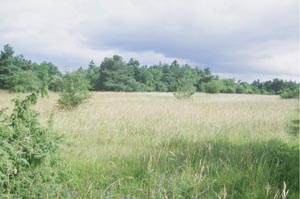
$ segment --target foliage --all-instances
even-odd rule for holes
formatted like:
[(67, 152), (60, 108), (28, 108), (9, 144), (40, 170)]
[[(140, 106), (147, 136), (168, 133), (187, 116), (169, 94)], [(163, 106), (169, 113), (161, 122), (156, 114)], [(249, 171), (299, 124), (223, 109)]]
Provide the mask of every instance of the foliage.
[(179, 80), (178, 84), (177, 91), (173, 93), (176, 98), (179, 99), (186, 99), (191, 97), (196, 91), (196, 89), (194, 85), (186, 79), (181, 79), (183, 80)]
[[(238, 81), (231, 79), (221, 79), (212, 73), (210, 68), (201, 69), (197, 67), (193, 67), (187, 64), (181, 66), (175, 59), (171, 64), (163, 63), (148, 66), (146, 65), (140, 65), (139, 61), (132, 58), (126, 63), (120, 55), (115, 55), (110, 58), (105, 58), (98, 67), (92, 59), (86, 69), (81, 68), (77, 70), (82, 72), (90, 85), (89, 89), (98, 91), (155, 92), (179, 92), (178, 90), (182, 89), (182, 81), (185, 81), (186, 89), (196, 88), (195, 92), (222, 93), (268, 94), (273, 95), (280, 95), (284, 98), (297, 98), (299, 95), (299, 83), (291, 81), (285, 81), (277, 78), (263, 82), (256, 80), (251, 83)], [(53, 91), (61, 91), (63, 86), (63, 76), (56, 66), (49, 62), (34, 63), (20, 55), (15, 56), (13, 49), (10, 45), (5, 45), (0, 55), (0, 89), (7, 89), (16, 92), (29, 92), (46, 87)]]
[(0, 88), (4, 89), (8, 89), (9, 87), (9, 85), (8, 80), (11, 75), (18, 70), (18, 66), (17, 68), (13, 63), (13, 56), (14, 52), (12, 47), (11, 46), (7, 44), (6, 46), (5, 44), (3, 51), (1, 51), (0, 58)]
[(213, 81), (208, 82), (204, 84), (204, 88), (207, 93), (218, 93), (220, 92), (222, 88), (222, 84), (218, 81), (217, 80), (213, 80)]
[(134, 71), (132, 66), (126, 64), (122, 59), (123, 58), (117, 55), (114, 55), (113, 58), (105, 58), (103, 62), (101, 64), (101, 70), (100, 68), (101, 73), (99, 81), (99, 88), (100, 88), (107, 91), (134, 91), (136, 86), (136, 82), (134, 78)]
[(40, 81), (34, 72), (30, 71), (21, 71), (14, 73), (8, 80), (8, 85), (12, 85), (9, 88), (10, 91), (17, 92), (32, 92), (40, 90), (42, 82)]
[(197, 90), (200, 92), (206, 92), (205, 89), (205, 84), (214, 81), (212, 80), (217, 80), (218, 78), (216, 76), (212, 75), (211, 70), (208, 68), (204, 68), (203, 72), (201, 69), (197, 69), (196, 72), (197, 70), (198, 79), (197, 86)]
[(23, 100), (14, 100), (15, 107), (11, 115), (5, 115), (2, 112), (0, 127), (0, 197), (3, 198), (59, 198), (66, 197), (67, 192), (66, 185), (69, 176), (60, 164), (57, 156), (58, 146), (60, 138), (51, 128), (45, 128), (41, 126), (38, 120), (38, 113), (29, 107), (37, 102), (37, 94), (34, 93), (28, 96)]
[(69, 73), (64, 77), (63, 81), (63, 85), (59, 100), (58, 101), (58, 107), (61, 109), (69, 110), (73, 109), (77, 107), (83, 103), (90, 97), (89, 90), (90, 86), (89, 82), (86, 78), (85, 74), (81, 71), (77, 71)]
[(62, 76), (62, 75), (58, 68), (51, 63), (43, 62), (40, 64), (32, 63), (31, 61), (24, 58), (23, 55), (19, 55), (15, 56), (13, 49), (8, 43), (1, 52), (0, 57), (0, 89), (7, 89), (14, 92), (29, 92), (36, 91), (42, 89), (48, 89), (48, 85), (50, 90), (57, 90), (60, 85), (54, 84), (50, 84), (50, 80), (55, 76)]
[(36, 74), (38, 78), (41, 83), (41, 87), (44, 88), (48, 88), (53, 91), (59, 91), (62, 86), (62, 82), (59, 80), (62, 76), (62, 75), (56, 66), (55, 66), (51, 63), (43, 62), (40, 64), (33, 64), (33, 70)]
[(252, 94), (253, 92), (253, 91), (250, 84), (246, 82), (238, 82), (237, 88), (236, 89), (236, 93), (241, 93)]
[(222, 79), (224, 80), (220, 80), (220, 81), (222, 85), (222, 87), (220, 91), (222, 93), (236, 93), (236, 88), (237, 86), (234, 79)]
[[(71, 198), (218, 198), (225, 189), (228, 198), (238, 199), (267, 198), (281, 198), (285, 186), (289, 190), (287, 198), (294, 199), (299, 198), (299, 145), (297, 134), (289, 135), (291, 121), (299, 123), (299, 117), (293, 117), (294, 111), (298, 104), (297, 100), (282, 100), (278, 97), (254, 95), (245, 96), (233, 95), (195, 95), (192, 100), (179, 101), (170, 94), (128, 93), (103, 93), (95, 92), (95, 98), (89, 105), (82, 109), (57, 115), (54, 121), (55, 127), (65, 133), (67, 143), (63, 145), (62, 162), (71, 166), (73, 177), (72, 182), (75, 189)], [(48, 117), (49, 111), (45, 107), (57, 98), (55, 94), (51, 94), (49, 99), (45, 100), (35, 108), (43, 110), (43, 116)], [(8, 100), (13, 95), (3, 91), (3, 99)], [(297, 126), (291, 126), (292, 131), (297, 130)]]
[(280, 95), (283, 98), (298, 98), (298, 100), (300, 96), (299, 93), (299, 86), (294, 86), (283, 90)]
[(86, 71), (86, 77), (89, 82), (90, 86), (91, 91), (92, 90), (96, 90), (98, 79), (99, 81), (100, 73), (100, 67), (96, 66), (93, 60), (91, 60), (89, 64), (88, 69)]
[(49, 90), (56, 91), (56, 92), (61, 91), (62, 91), (63, 83), (63, 77), (55, 75), (54, 75), (50, 77), (49, 82)]

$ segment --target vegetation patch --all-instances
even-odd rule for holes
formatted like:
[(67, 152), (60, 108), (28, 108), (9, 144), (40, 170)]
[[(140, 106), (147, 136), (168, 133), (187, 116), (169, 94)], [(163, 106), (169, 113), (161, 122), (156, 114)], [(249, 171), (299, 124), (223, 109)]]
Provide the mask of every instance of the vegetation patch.
[(61, 90), (60, 98), (58, 101), (58, 105), (59, 109), (66, 110), (71, 110), (78, 107), (80, 105), (84, 103), (90, 97), (89, 90), (89, 83), (85, 78), (84, 74), (82, 72), (78, 71), (76, 72), (69, 73), (64, 77), (63, 81), (62, 92)]
[(0, 198), (64, 198), (68, 196), (68, 181), (70, 176), (64, 167), (60, 163), (58, 156), (58, 145), (61, 139), (51, 128), (46, 128), (40, 125), (38, 118), (38, 113), (30, 107), (37, 102), (37, 94), (34, 93), (28, 96), (23, 100), (14, 100), (15, 106), (11, 115), (6, 115), (1, 111), (0, 128)]
[[(98, 162), (86, 164), (84, 162), (77, 164), (76, 171), (79, 175), (77, 181), (79, 185), (86, 184), (95, 188), (82, 187), (78, 188), (92, 191), (90, 192), (78, 191), (85, 194), (80, 197), (87, 197), (91, 195), (102, 198), (109, 198), (113, 195), (118, 198), (124, 197), (137, 198), (221, 198), (226, 190), (226, 198), (273, 198), (284, 198), (285, 193), (290, 198), (295, 199), (299, 198), (299, 154), (299, 145), (295, 144), (288, 144), (276, 139), (264, 142), (240, 144), (236, 144), (226, 141), (209, 140), (197, 142), (176, 139), (162, 144), (150, 153), (138, 156), (131, 156), (124, 158), (117, 158), (112, 157), (110, 161), (105, 164)], [(87, 179), (88, 181), (82, 182)]]
[[(115, 55), (110, 58), (105, 57), (101, 64), (97, 66), (92, 60), (86, 68), (87, 69), (80, 68), (64, 75), (59, 71), (57, 67), (50, 62), (34, 63), (20, 55), (15, 56), (12, 46), (6, 44), (0, 54), (0, 89), (6, 89), (15, 92), (32, 92), (46, 87), (53, 91), (66, 91), (66, 81), (76, 73), (80, 73), (82, 86), (79, 90), (86, 86), (85, 81), (89, 84), (88, 90), (101, 91), (149, 92), (173, 92), (176, 98), (189, 98), (194, 92), (217, 93), (233, 93), (279, 95), (283, 98), (299, 98), (299, 83), (292, 81), (288, 81), (276, 78), (263, 82), (256, 80), (251, 83), (230, 78), (228, 79), (220, 79), (219, 76), (213, 74), (209, 68), (202, 69), (196, 66), (191, 66), (187, 64), (181, 65), (175, 60), (170, 64), (140, 65), (139, 60), (131, 59), (127, 62), (119, 55)], [(66, 109), (81, 103), (85, 97), (81, 95), (75, 97), (74, 101), (65, 93), (61, 103)]]

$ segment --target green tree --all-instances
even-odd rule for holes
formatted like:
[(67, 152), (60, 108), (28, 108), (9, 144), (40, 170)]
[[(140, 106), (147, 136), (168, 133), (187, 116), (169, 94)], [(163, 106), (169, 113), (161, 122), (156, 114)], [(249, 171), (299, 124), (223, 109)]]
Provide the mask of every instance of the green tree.
[(220, 91), (220, 92), (225, 93), (235, 93), (236, 91), (236, 84), (234, 79), (224, 79), (220, 80), (220, 85), (221, 83), (222, 87)]
[(96, 66), (96, 65), (92, 59), (89, 64), (88, 68), (86, 72), (86, 77), (90, 83), (90, 89), (92, 90), (96, 90), (97, 86), (97, 82), (99, 81), (100, 75), (100, 67)]
[(300, 84), (296, 84), (296, 82), (294, 85), (287, 88), (281, 91), (280, 97), (281, 96), (283, 98), (300, 98), (299, 92), (300, 86)]
[(153, 73), (151, 73), (151, 70), (146, 67), (148, 66), (143, 66), (139, 67), (135, 76), (135, 79), (138, 84), (139, 82), (139, 87), (140, 87), (139, 91), (155, 91), (155, 82)]
[(252, 88), (250, 84), (246, 82), (239, 82), (236, 89), (236, 93), (241, 93), (252, 94), (253, 92)]
[(162, 92), (166, 92), (168, 89), (164, 82), (163, 81), (163, 75), (164, 75), (162, 67), (155, 65), (154, 66), (150, 66), (148, 70), (149, 70), (153, 77), (153, 82), (152, 80), (151, 85), (153, 85), (154, 91)]
[(7, 81), (6, 85), (9, 85), (9, 90), (13, 92), (32, 92), (36, 91), (41, 90), (43, 84), (37, 76), (35, 72), (29, 71), (17, 71), (19, 72), (15, 72), (12, 76), (11, 75)]
[(182, 72), (180, 66), (176, 60), (175, 60), (170, 64), (172, 65), (165, 64), (162, 66), (163, 72), (163, 74), (162, 81), (167, 88), (167, 91), (170, 92), (174, 92), (177, 90), (178, 80), (182, 78)]
[(63, 85), (59, 100), (58, 101), (58, 107), (61, 109), (67, 110), (71, 110), (77, 107), (85, 102), (90, 96), (89, 90), (90, 86), (89, 82), (86, 78), (86, 77), (83, 71), (79, 71), (72, 72), (67, 74), (63, 79)]
[(251, 87), (254, 93), (257, 94), (265, 94), (269, 93), (267, 92), (265, 87), (264, 82), (262, 82), (258, 79), (259, 80), (255, 80), (251, 83)]
[(201, 92), (206, 92), (205, 87), (205, 86), (207, 83), (218, 79), (216, 76), (212, 75), (210, 68), (204, 68), (203, 72), (201, 69), (196, 69), (196, 70), (198, 77), (198, 81), (196, 85), (198, 91)]
[(8, 79), (17, 71), (19, 70), (17, 66), (14, 63), (14, 56), (13, 58), (14, 53), (13, 48), (8, 44), (6, 44), (1, 52), (0, 57), (0, 88), (5, 89), (9, 89)]
[(222, 85), (220, 81), (216, 80), (211, 80), (213, 81), (210, 81), (204, 84), (204, 88), (207, 93), (219, 93), (221, 91), (222, 87)]
[(33, 67), (31, 60), (27, 60), (23, 55), (16, 55), (18, 56), (14, 56), (12, 59), (13, 65), (17, 67), (20, 70), (34, 70)]
[(58, 68), (50, 62), (43, 62), (40, 64), (33, 64), (33, 69), (34, 71), (37, 75), (39, 79), (42, 83), (42, 87), (46, 88), (50, 88), (48, 89), (54, 91), (58, 91), (61, 89), (62, 85), (62, 80), (61, 82), (62, 75)]
[(121, 56), (115, 55), (114, 54), (113, 58), (105, 58), (100, 67), (100, 73), (99, 86), (100, 90), (111, 91), (134, 91), (136, 88), (136, 82), (134, 78), (134, 69), (133, 67), (128, 65), (123, 61)]

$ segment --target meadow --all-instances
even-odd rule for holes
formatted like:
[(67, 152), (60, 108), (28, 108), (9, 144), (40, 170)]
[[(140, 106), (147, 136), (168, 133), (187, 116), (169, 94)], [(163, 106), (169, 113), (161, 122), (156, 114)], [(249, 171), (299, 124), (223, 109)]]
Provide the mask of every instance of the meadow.
[[(299, 117), (299, 101), (295, 99), (282, 99), (278, 96), (235, 94), (206, 94), (198, 93), (187, 99), (179, 100), (174, 97), (172, 93), (134, 93), (112, 92), (93, 92), (87, 103), (72, 111), (59, 111), (55, 108), (59, 95), (51, 92), (48, 97), (41, 99), (35, 107), (40, 113), (41, 122), (46, 126), (51, 114), (53, 118), (52, 127), (58, 132), (64, 135), (64, 142), (61, 146), (61, 157), (63, 162), (71, 171), (73, 176), (71, 190), (73, 198), (122, 198), (126, 199), (141, 198), (217, 198), (299, 198)], [(10, 101), (18, 95), (0, 91), (0, 108), (12, 106)]]

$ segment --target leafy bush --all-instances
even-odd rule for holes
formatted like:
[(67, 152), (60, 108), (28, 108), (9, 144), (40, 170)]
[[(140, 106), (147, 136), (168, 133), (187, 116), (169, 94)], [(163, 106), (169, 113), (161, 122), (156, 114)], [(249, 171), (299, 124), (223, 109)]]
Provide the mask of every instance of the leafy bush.
[(4, 115), (3, 110), (0, 114), (0, 188), (0, 198), (62, 198), (67, 196), (66, 186), (68, 177), (68, 175), (59, 163), (57, 155), (58, 145), (60, 138), (51, 128), (45, 128), (41, 126), (38, 120), (38, 113), (29, 107), (37, 102), (37, 94), (31, 94), (23, 100), (14, 100), (15, 107), (11, 115)]
[(280, 95), (281, 97), (286, 99), (291, 98), (298, 98), (300, 97), (299, 94), (299, 86), (295, 86), (295, 87), (287, 89), (284, 90)]
[(42, 83), (34, 72), (30, 71), (21, 71), (17, 72), (12, 76), (9, 78), (8, 83), (10, 85), (9, 90), (15, 92), (31, 92), (38, 91), (42, 86), (41, 82)]
[(191, 97), (196, 91), (196, 89), (192, 83), (184, 79), (185, 80), (178, 81), (178, 83), (177, 92), (174, 92), (173, 95), (178, 99), (185, 99)]
[(224, 80), (220, 80), (220, 84), (222, 85), (220, 92), (225, 93), (236, 93), (236, 84), (234, 80), (235, 79), (222, 79)]
[(236, 89), (236, 93), (241, 93), (252, 94), (253, 92), (253, 91), (250, 84), (246, 82), (240, 82), (237, 87)]
[(63, 86), (59, 101), (58, 100), (58, 105), (60, 109), (70, 110), (75, 108), (86, 101), (90, 96), (88, 88), (90, 87), (89, 82), (85, 77), (84, 73), (80, 71), (76, 71), (68, 74), (64, 77), (63, 82)]
[(49, 81), (49, 90), (56, 91), (57, 91), (57, 92), (62, 90), (63, 82), (63, 78), (59, 76), (55, 75), (51, 77)]
[(213, 80), (209, 82), (204, 85), (205, 91), (208, 93), (219, 93), (222, 88), (222, 86), (220, 82), (220, 81), (217, 80)]

